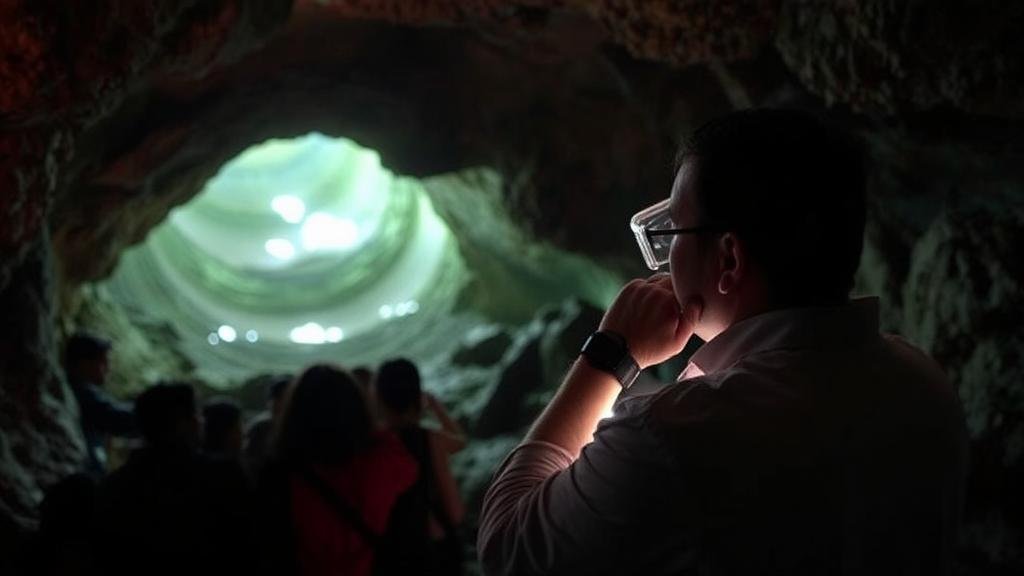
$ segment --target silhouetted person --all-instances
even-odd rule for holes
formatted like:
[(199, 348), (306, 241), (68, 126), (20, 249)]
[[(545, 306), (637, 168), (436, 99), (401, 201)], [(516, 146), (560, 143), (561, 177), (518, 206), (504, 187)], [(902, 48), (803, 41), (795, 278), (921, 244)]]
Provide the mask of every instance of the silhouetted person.
[(78, 473), (63, 479), (48, 490), (40, 506), (40, 526), (28, 565), (30, 574), (51, 575), (87, 575), (95, 573), (96, 481), (88, 473)]
[(243, 572), (251, 567), (256, 553), (251, 547), (250, 492), (240, 465), (235, 462), (208, 459), (199, 453), (200, 424), (193, 388), (186, 384), (158, 384), (147, 389), (136, 399), (135, 414), (146, 445), (132, 453), (126, 464), (109, 476), (101, 486), (99, 504), (101, 523), (101, 570), (105, 573), (145, 574), (224, 573)]
[(279, 421), (284, 404), (284, 397), (291, 381), (291, 377), (282, 377), (272, 382), (267, 388), (266, 411), (257, 416), (250, 424), (246, 432), (244, 451), (246, 466), (250, 473), (256, 475), (260, 472), (269, 455), (272, 431)]
[[(414, 363), (405, 359), (396, 359), (384, 363), (379, 370), (375, 385), (379, 412), (387, 425), (399, 435), (407, 449), (416, 459), (420, 469), (420, 474), (414, 487), (400, 499), (392, 522), (406, 522), (408, 532), (418, 531), (427, 543), (425, 563), (431, 574), (456, 574), (461, 572), (461, 547), (457, 529), (464, 512), (457, 485), (450, 471), (449, 456), (465, 447), (465, 436), (460, 426), (448, 414), (441, 403), (432, 394), (422, 392), (420, 373)], [(440, 430), (422, 427), (423, 408), (427, 409), (441, 426)]]
[(237, 461), (241, 460), (243, 444), (243, 434), (242, 411), (236, 402), (226, 398), (216, 398), (207, 402), (203, 408), (203, 439), (202, 448), (205, 455)]
[[(270, 545), (291, 542), (293, 547), (286, 556), (278, 554), (264, 564), (268, 573), (298, 572), (305, 575), (345, 574), (368, 575), (376, 564), (375, 574), (388, 573), (379, 568), (390, 559), (379, 541), (385, 534), (389, 514), (398, 496), (413, 484), (417, 473), (416, 465), (395, 435), (386, 431), (375, 430), (364, 396), (359, 386), (347, 371), (332, 365), (313, 365), (300, 375), (290, 390), (279, 427), (275, 432), (273, 461), (265, 476), (263, 493), (269, 505), (279, 507), (270, 515), (277, 518), (276, 531), (268, 535)], [(274, 490), (278, 491), (279, 500), (274, 500)]]
[[(645, 260), (652, 270), (667, 264), (670, 272), (628, 282), (612, 304), (551, 402), (497, 473), (484, 501), (478, 547), (485, 574), (698, 574), (937, 575), (950, 573), (964, 480), (966, 435), (962, 411), (953, 387), (933, 360), (904, 340), (879, 333), (877, 299), (849, 299), (861, 252), (865, 218), (863, 153), (853, 139), (806, 114), (776, 110), (752, 110), (732, 114), (700, 128), (684, 148), (670, 199), (637, 214), (631, 223)], [(705, 341), (675, 383), (652, 395), (623, 399), (611, 419), (600, 419), (641, 370), (677, 355), (694, 333)]]
[(372, 388), (375, 376), (373, 370), (367, 366), (358, 366), (352, 369), (352, 375), (363, 390), (368, 394), (372, 392)]
[(67, 378), (79, 406), (82, 432), (85, 438), (88, 453), (85, 470), (99, 479), (107, 470), (106, 442), (110, 435), (127, 436), (135, 434), (135, 422), (130, 404), (118, 401), (103, 389), (109, 370), (109, 354), (111, 346), (108, 341), (91, 334), (80, 332), (70, 336), (65, 346), (64, 365)]
[(361, 365), (352, 369), (351, 373), (367, 400), (372, 419), (379, 423), (380, 417), (377, 411), (378, 407), (376, 401), (374, 384), (376, 376), (375, 372), (369, 366)]

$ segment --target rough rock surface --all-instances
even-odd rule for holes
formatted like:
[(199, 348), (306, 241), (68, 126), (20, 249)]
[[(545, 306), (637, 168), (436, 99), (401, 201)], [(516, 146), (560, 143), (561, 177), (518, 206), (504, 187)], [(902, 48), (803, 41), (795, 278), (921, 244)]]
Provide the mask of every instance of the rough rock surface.
[[(633, 209), (665, 194), (676, 136), (714, 115), (750, 104), (796, 104), (831, 111), (868, 140), (872, 159), (871, 210), (861, 286), (886, 296), (885, 323), (930, 348), (958, 379), (967, 406), (977, 455), (971, 490), (972, 549), (979, 562), (1020, 568), (1024, 507), (1014, 492), (1021, 476), (1021, 348), (1019, 243), (1022, 166), (1023, 3), (901, 0), (798, 1), (480, 0), (304, 0), (119, 0), (52, 2), (2, 0), (0, 12), (0, 296), (6, 326), (0, 334), (0, 513), (30, 523), (39, 491), (81, 456), (72, 409), (55, 365), (57, 316), (69, 310), (79, 283), (108, 275), (125, 247), (141, 240), (174, 206), (190, 199), (225, 161), (256, 141), (317, 131), (349, 137), (380, 151), (385, 164), (404, 174), (424, 176), (484, 165), (501, 173), (505, 206), (523, 232), (589, 255), (626, 273), (640, 272), (630, 240), (615, 235)], [(955, 199), (983, 198), (997, 208), (963, 207)], [(487, 394), (465, 405), (467, 415), (483, 408)], [(1007, 545), (988, 547), (994, 533)]]
[(0, 111), (3, 121), (0, 137), (0, 203), (6, 207), (0, 227), (0, 255), (5, 264), (0, 269), (0, 288), (4, 285), (6, 270), (17, 263), (42, 226), (61, 180), (67, 176), (61, 173), (81, 144), (75, 144), (78, 134), (114, 112), (130, 94), (155, 75), (198, 78), (215, 66), (236, 58), (286, 17), (291, 2), (276, 0), (218, 0), (212, 3), (181, 0), (156, 4), (126, 0), (84, 1), (54, 3), (8, 0), (0, 8)]
[(0, 464), (0, 514), (21, 523), (31, 523), (36, 517), (36, 506), (42, 494), (41, 489), (78, 468), (84, 460), (85, 450), (77, 425), (77, 406), (58, 369), (55, 336), (52, 252), (47, 238), (42, 234), (29, 248), (26, 256), (12, 274), (11, 282), (0, 294), (0, 315), (6, 326), (17, 326), (17, 331), (8, 329), (0, 333)]
[(1024, 484), (1024, 331), (1024, 260), (1024, 200), (1014, 203), (980, 201), (948, 209), (934, 222), (915, 247), (909, 277), (905, 287), (905, 333), (943, 362), (959, 390), (966, 414), (968, 428), (972, 437), (970, 491), (967, 503), (965, 537), (970, 547), (983, 550), (1007, 566), (1024, 566), (1024, 534), (1019, 523), (1024, 514), (1024, 500), (1018, 488)]
[[(286, 17), (290, 3), (278, 1), (163, 2), (157, 5), (126, 0), (48, 3), (13, 0), (0, 3), (0, 206), (0, 304), (5, 326), (0, 338), (0, 513), (23, 526), (33, 524), (43, 489), (79, 466), (85, 451), (77, 423), (77, 408), (67, 389), (58, 363), (57, 292), (66, 260), (53, 261), (54, 246), (78, 246), (81, 242), (58, 227), (53, 241), (47, 231), (60, 190), (75, 190), (75, 205), (83, 209), (76, 219), (87, 227), (102, 230), (113, 222), (106, 217), (118, 212), (110, 208), (125, 201), (123, 194), (98, 194), (89, 186), (74, 186), (70, 165), (89, 148), (81, 135), (116, 111), (135, 90), (155, 76), (198, 77), (220, 64), (237, 58)], [(121, 249), (102, 234), (88, 247), (101, 253)], [(91, 252), (72, 255), (87, 260)], [(151, 227), (158, 219), (141, 224)]]
[(949, 210), (936, 220), (915, 247), (909, 279), (905, 287), (905, 332), (933, 355), (951, 360), (950, 375), (959, 385), (969, 428), (976, 437), (1003, 432), (1008, 436), (1003, 457), (1006, 462), (1017, 462), (1024, 459), (1024, 378), (1024, 343), (1020, 329), (1024, 322), (1024, 262), (1019, 258), (1024, 251), (1024, 203), (1013, 207), (983, 205)]
[(575, 358), (584, 340), (599, 324), (603, 311), (576, 301), (568, 301), (560, 307), (541, 311), (534, 320), (520, 331), (515, 342), (509, 347), (500, 362), (496, 363), (497, 374), (483, 390), (484, 400), (474, 419), (471, 430), (474, 437), (487, 438), (520, 432), (534, 420), (560, 383), (565, 371)]
[(795, 0), (783, 2), (774, 43), (792, 71), (797, 74), (807, 87), (830, 103), (842, 102), (861, 110), (889, 114), (927, 109), (943, 104), (974, 113), (1018, 117), (1024, 112), (1024, 44), (1019, 33), (1024, 7), (1021, 3), (992, 1), (870, 0), (834, 2), (803, 2)]

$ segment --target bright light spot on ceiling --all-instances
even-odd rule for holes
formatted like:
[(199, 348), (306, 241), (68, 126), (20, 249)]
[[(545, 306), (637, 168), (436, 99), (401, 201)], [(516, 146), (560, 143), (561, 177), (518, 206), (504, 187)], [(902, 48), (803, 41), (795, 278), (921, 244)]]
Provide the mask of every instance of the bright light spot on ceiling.
[(389, 319), (414, 314), (419, 311), (420, 306), (418, 302), (414, 300), (410, 300), (392, 305), (386, 304), (379, 307), (378, 312), (379, 316), (383, 319)]
[(306, 211), (306, 204), (299, 198), (292, 195), (281, 195), (273, 198), (271, 202), (271, 208), (281, 216), (283, 220), (289, 223), (294, 224), (301, 222)]
[(265, 251), (272, 256), (280, 260), (290, 260), (295, 254), (295, 249), (292, 243), (285, 239), (275, 238), (266, 241), (264, 245)]
[(236, 330), (232, 327), (228, 325), (222, 325), (217, 329), (217, 334), (219, 338), (226, 342), (232, 342), (236, 340), (237, 334)]
[(301, 326), (294, 328), (290, 331), (289, 337), (293, 342), (301, 344), (314, 344), (335, 343), (340, 342), (344, 337), (344, 332), (340, 327), (334, 326), (326, 328), (315, 322), (309, 322)]
[[(182, 348), (204, 379), (227, 385), (259, 371), (299, 370), (322, 354), (338, 361), (372, 363), (388, 357), (447, 345), (444, 329), (468, 273), (450, 230), (434, 210), (423, 182), (393, 175), (381, 166), (379, 155), (352, 142), (315, 133), (288, 140), (270, 140), (249, 149), (223, 166), (196, 198), (179, 208), (138, 247), (125, 256), (110, 286), (120, 300), (136, 308), (156, 311), (181, 336)], [(420, 311), (422, 324), (392, 321)], [(331, 346), (345, 344), (345, 359), (335, 359)], [(321, 350), (310, 349), (310, 344), (323, 345)], [(219, 330), (221, 323), (233, 331)]]
[(400, 303), (395, 306), (394, 312), (396, 316), (403, 316), (416, 313), (420, 307), (416, 301), (409, 301), (407, 302)]
[(353, 247), (357, 244), (359, 236), (359, 230), (355, 222), (348, 218), (340, 218), (325, 212), (315, 212), (306, 219), (301, 228), (301, 235), (303, 248), (308, 251), (322, 250), (326, 249), (341, 250)]

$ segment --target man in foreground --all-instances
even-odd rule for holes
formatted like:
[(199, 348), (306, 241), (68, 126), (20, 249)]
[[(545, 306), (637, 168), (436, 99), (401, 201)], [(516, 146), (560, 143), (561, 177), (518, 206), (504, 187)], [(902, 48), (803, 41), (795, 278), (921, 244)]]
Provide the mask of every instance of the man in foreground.
[[(697, 573), (702, 574), (948, 574), (963, 487), (966, 437), (960, 403), (937, 364), (910, 344), (879, 333), (877, 300), (848, 298), (863, 242), (865, 178), (861, 151), (848, 137), (799, 112), (754, 110), (729, 115), (698, 130), (684, 148), (670, 199), (638, 214), (632, 224), (649, 267), (669, 265), (670, 273), (628, 283), (612, 304), (548, 407), (499, 469), (484, 501), (478, 547), (485, 574)], [(640, 370), (678, 355), (693, 333), (706, 341), (674, 384), (656, 394), (622, 400), (611, 419), (598, 422)]]

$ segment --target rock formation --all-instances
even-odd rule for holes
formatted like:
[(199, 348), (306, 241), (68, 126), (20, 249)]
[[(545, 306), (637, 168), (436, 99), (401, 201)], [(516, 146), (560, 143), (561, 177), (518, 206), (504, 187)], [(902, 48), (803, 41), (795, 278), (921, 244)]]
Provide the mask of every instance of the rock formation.
[[(143, 240), (173, 207), (191, 199), (225, 162), (253, 143), (315, 131), (346, 137), (379, 151), (385, 164), (399, 174), (427, 177), (480, 166), (501, 174), (504, 206), (522, 234), (583, 255), (624, 275), (643, 272), (623, 224), (633, 210), (666, 195), (677, 138), (712, 116), (749, 105), (796, 105), (826, 111), (865, 138), (871, 156), (870, 217), (859, 287), (885, 297), (885, 323), (935, 354), (958, 380), (977, 448), (972, 479), (966, 566), (1024, 566), (1024, 506), (1017, 489), (1024, 474), (1024, 386), (1020, 251), (1024, 200), (1024, 108), (1024, 5), (1014, 2), (859, 0), (811, 3), (792, 0), (663, 1), (403, 0), (107, 0), (52, 2), (5, 0), (0, 4), (0, 382), (0, 514), (30, 527), (42, 489), (75, 466), (82, 449), (74, 423), (76, 414), (56, 362), (60, 330), (74, 314), (82, 285), (108, 277), (125, 248)], [(501, 447), (509, 442), (504, 428), (488, 432)]]

